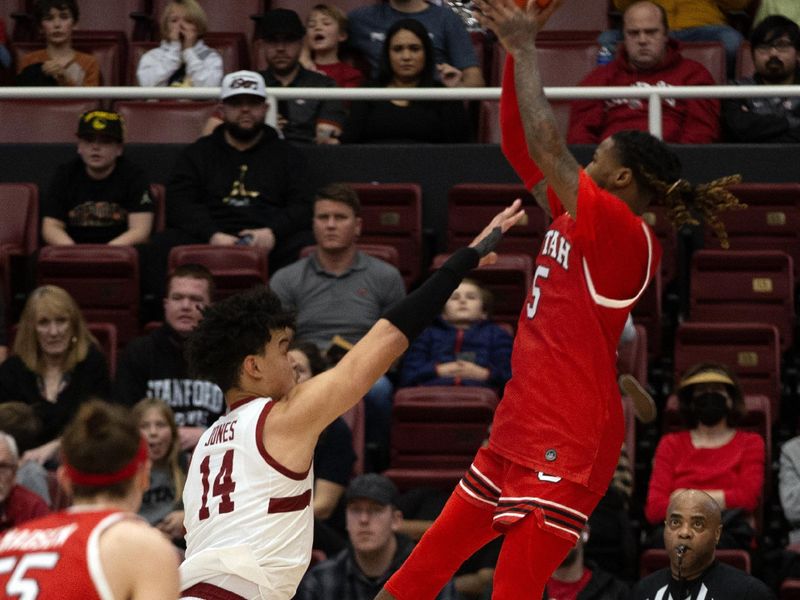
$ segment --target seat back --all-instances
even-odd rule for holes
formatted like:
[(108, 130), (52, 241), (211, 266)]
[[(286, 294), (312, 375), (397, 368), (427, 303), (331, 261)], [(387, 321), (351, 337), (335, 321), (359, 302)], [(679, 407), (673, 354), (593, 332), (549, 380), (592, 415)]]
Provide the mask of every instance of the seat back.
[[(357, 244), (358, 250), (368, 255), (382, 260), (390, 264), (396, 268), (399, 268), (400, 260), (397, 250), (394, 246), (383, 244)], [(300, 257), (305, 257), (310, 255), (316, 251), (317, 246), (307, 246), (301, 249), (300, 253)]]
[(489, 222), (491, 218), (517, 198), (521, 198), (527, 214), (521, 223), (507, 231), (496, 250), (501, 253), (522, 253), (535, 255), (539, 252), (544, 234), (548, 227), (550, 219), (521, 184), (501, 184), (465, 183), (453, 186), (448, 193), (448, 216), (447, 249), (451, 252), (470, 243), (483, 228), (482, 224)]
[(589, 2), (582, 0), (566, 0), (546, 24), (542, 32), (551, 35), (559, 33), (571, 37), (582, 36), (594, 40), (600, 32), (608, 29), (608, 13), (609, 3), (605, 0), (596, 0)]
[(752, 52), (752, 49), (749, 41), (743, 41), (738, 50), (735, 75), (737, 79), (742, 79), (751, 77), (755, 74), (755, 69)]
[[(477, 137), (480, 143), (500, 144), (501, 140), (501, 132), (499, 118), (500, 112), (499, 105), (499, 101), (489, 100), (484, 100), (480, 102)], [(551, 100), (550, 103), (556, 122), (559, 133), (566, 138), (569, 129), (570, 107), (570, 101), (566, 100)]]
[[(238, 0), (234, 1), (226, 0), (203, 0), (202, 6), (207, 18), (209, 32), (237, 32), (244, 35), (248, 38), (252, 38), (252, 33), (254, 29), (254, 21), (250, 17), (261, 15), (269, 4), (268, 0)], [(153, 0), (153, 15), (159, 21), (164, 8), (170, 0)]]
[(213, 101), (192, 102), (160, 100), (162, 101), (119, 101), (114, 103), (114, 109), (122, 115), (126, 126), (126, 143), (192, 143), (200, 136), (203, 124), (216, 111), (217, 103)]
[(655, 206), (651, 204), (642, 215), (643, 220), (649, 225), (655, 234), (662, 248), (662, 257), (660, 266), (662, 285), (667, 286), (674, 280), (678, 273), (678, 242), (677, 233), (668, 216), (666, 208), (661, 206)]
[(112, 246), (96, 244), (82, 244), (70, 246), (46, 246), (40, 250), (37, 263), (37, 280), (39, 285), (50, 284), (64, 288), (75, 299), (87, 322), (108, 322), (116, 325), (120, 345), (124, 345), (139, 333), (139, 262), (135, 248), (128, 246)]
[[(520, 312), (532, 288), (533, 258), (526, 254), (499, 254), (495, 264), (485, 266), (470, 272), (468, 276), (476, 281), (491, 292), (494, 300), (494, 304), (491, 319), (515, 327), (519, 319)], [(433, 261), (431, 269), (438, 269), (450, 255), (437, 255)]]
[(782, 351), (792, 346), (795, 322), (793, 261), (790, 256), (780, 251), (745, 251), (703, 250), (693, 253), (691, 264), (690, 316), (692, 321), (707, 322), (761, 322), (775, 325), (780, 333)]
[(94, 336), (108, 363), (109, 370), (109, 374), (112, 380), (115, 376), (117, 363), (117, 331), (116, 327), (113, 323), (101, 322), (88, 322), (87, 327), (90, 333)]
[(238, 292), (246, 290), (256, 285), (266, 284), (268, 279), (267, 256), (263, 250), (248, 246), (216, 246), (199, 244), (193, 245), (176, 246), (170, 252), (168, 260), (168, 267), (170, 272), (178, 266), (185, 264), (199, 264), (205, 266), (211, 273), (215, 282), (217, 299), (223, 299)]
[(702, 42), (681, 42), (680, 47), (680, 51), (683, 57), (700, 63), (709, 71), (716, 85), (724, 85), (727, 81), (726, 73), (725, 54), (724, 47), (721, 42), (711, 41), (706, 41)]
[(131, 18), (131, 13), (138, 13), (143, 7), (143, 0), (115, 0), (111, 2), (100, 0), (87, 1), (83, 0), (80, 4), (80, 30), (90, 31), (97, 30), (111, 30), (118, 31), (130, 39), (135, 21)]
[(350, 183), (351, 187), (357, 192), (361, 204), (362, 232), (359, 241), (365, 244), (391, 245), (397, 249), (399, 257), (399, 269), (408, 289), (419, 278), (421, 270), (422, 242), (422, 194), (420, 186), (414, 183)]
[[(643, 552), (640, 558), (640, 577), (643, 578), (656, 571), (669, 567), (670, 563), (669, 557), (666, 550), (662, 549), (648, 549)], [(751, 571), (751, 563), (750, 556), (747, 551), (736, 549), (716, 549), (716, 557), (719, 561), (739, 569), (749, 574)]]
[(652, 359), (660, 355), (662, 340), (662, 322), (663, 310), (662, 301), (663, 293), (662, 276), (659, 269), (631, 311), (635, 324), (643, 326), (646, 330), (648, 359)]
[[(719, 216), (726, 228), (731, 250), (777, 250), (785, 252), (793, 258), (795, 281), (800, 274), (800, 194), (800, 183), (748, 183), (731, 186), (729, 190), (747, 205), (747, 209), (723, 212)], [(711, 229), (706, 227), (705, 249), (719, 249), (719, 244)]]
[[(595, 40), (557, 39), (543, 39), (537, 41), (537, 55), (542, 84), (546, 87), (567, 87), (579, 85), (582, 80), (597, 67), (597, 55), (599, 47)], [(502, 83), (502, 77), (507, 53), (502, 44), (496, 43), (493, 50), (491, 73), (491, 84), (498, 86)]]
[(420, 484), (451, 489), (469, 466), (476, 451), (488, 436), (488, 428), (498, 401), (496, 394), (488, 388), (470, 387), (443, 387), (426, 386), (400, 389), (395, 395), (392, 414), (390, 469), (385, 473), (402, 489), (408, 489)]
[(165, 187), (163, 184), (154, 183), (150, 185), (149, 190), (154, 206), (153, 231), (156, 232), (162, 232), (165, 228), (166, 217), (165, 196), (166, 196)]
[(30, 255), (36, 250), (38, 243), (38, 217), (39, 201), (38, 186), (33, 183), (0, 183), (0, 210), (3, 216), (0, 220), (0, 252), (16, 255)]
[[(79, 116), (84, 112), (98, 108), (98, 101), (93, 99), (79, 100), (0, 99), (0, 143), (75, 143)], [(36, 114), (36, 119), (30, 116)]]
[(756, 323), (752, 324), (734, 323), (706, 323), (684, 322), (677, 329), (675, 339), (675, 380), (678, 381), (689, 368), (698, 363), (711, 361), (725, 364), (732, 369), (739, 379), (745, 393), (749, 395), (763, 395), (769, 399), (771, 420), (774, 424), (778, 420), (781, 394), (779, 333), (774, 325)]

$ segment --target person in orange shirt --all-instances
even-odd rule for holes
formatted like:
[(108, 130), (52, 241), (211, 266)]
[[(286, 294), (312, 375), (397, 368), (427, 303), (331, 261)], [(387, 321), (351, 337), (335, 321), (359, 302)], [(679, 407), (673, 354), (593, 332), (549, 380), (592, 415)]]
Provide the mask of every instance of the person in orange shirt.
[(20, 85), (100, 86), (100, 73), (98, 63), (93, 56), (74, 50), (72, 46), (72, 32), (79, 18), (79, 9), (75, 0), (37, 0), (34, 6), (35, 17), (41, 28), (46, 40), (46, 48), (27, 54), (19, 62), (16, 83)]

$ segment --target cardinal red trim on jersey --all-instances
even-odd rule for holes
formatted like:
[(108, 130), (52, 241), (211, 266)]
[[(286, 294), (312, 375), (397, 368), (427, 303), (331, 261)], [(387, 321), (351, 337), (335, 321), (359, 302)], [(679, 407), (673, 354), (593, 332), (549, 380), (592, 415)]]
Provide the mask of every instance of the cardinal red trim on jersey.
[(237, 401), (230, 405), (228, 412), (230, 412), (254, 400), (259, 398), (255, 396), (250, 396)]
[(181, 598), (200, 598), (204, 600), (246, 600), (245, 598), (214, 585), (206, 583), (198, 583), (181, 592)]
[(297, 472), (287, 468), (269, 454), (264, 444), (264, 429), (267, 416), (274, 405), (276, 401), (270, 400), (264, 407), (258, 419), (256, 430), (256, 437), (255, 442), (259, 452), (264, 459), (270, 466), (283, 475), (291, 479), (300, 481), (306, 478), (310, 470), (311, 466), (304, 472)]
[(270, 498), (269, 503), (268, 514), (282, 513), (293, 512), (302, 510), (310, 505), (311, 497), (311, 491), (310, 489), (302, 494), (295, 496), (276, 498)]

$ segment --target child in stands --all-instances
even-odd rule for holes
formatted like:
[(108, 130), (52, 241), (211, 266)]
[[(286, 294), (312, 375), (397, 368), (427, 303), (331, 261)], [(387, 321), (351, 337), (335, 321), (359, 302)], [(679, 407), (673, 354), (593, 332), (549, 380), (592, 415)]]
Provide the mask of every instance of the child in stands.
[(336, 6), (327, 4), (317, 4), (311, 10), (307, 20), (305, 46), (301, 60), (304, 67), (313, 70), (319, 71), (334, 80), (339, 87), (359, 87), (363, 81), (363, 73), (349, 63), (340, 60), (339, 51), (340, 47), (347, 39), (347, 19), (344, 13)]

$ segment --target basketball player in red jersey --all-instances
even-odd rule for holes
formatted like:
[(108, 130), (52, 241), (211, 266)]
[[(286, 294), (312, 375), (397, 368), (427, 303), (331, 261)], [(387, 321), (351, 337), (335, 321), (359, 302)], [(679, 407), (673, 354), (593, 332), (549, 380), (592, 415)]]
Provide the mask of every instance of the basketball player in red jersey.
[(481, 23), (495, 32), (509, 53), (501, 98), (502, 150), (552, 221), (536, 260), (532, 289), (521, 312), (512, 354), (512, 375), (495, 415), (488, 446), (481, 449), (440, 515), (400, 570), (393, 576), (375, 600), (431, 600), (466, 558), (502, 532), (506, 535), (495, 571), (493, 599), (541, 598), (546, 581), (577, 540), (592, 510), (605, 492), (616, 465), (625, 432), (615, 368), (617, 343), (628, 314), (655, 274), (662, 254), (657, 239), (640, 216), (650, 202), (666, 203), (678, 224), (690, 222), (687, 204), (715, 223), (717, 209), (735, 205), (737, 200), (721, 187), (728, 179), (695, 188), (680, 177), (680, 162), (671, 150), (646, 132), (620, 132), (599, 144), (591, 163), (583, 170), (568, 151), (543, 91), (537, 64), (535, 41), (537, 33), (562, 1), (555, 0), (543, 9), (532, 0), (522, 9), (512, 0), (474, 0)]
[(59, 481), (73, 495), (74, 505), (69, 509), (27, 522), (6, 532), (0, 540), (0, 597), (15, 600), (124, 600), (176, 599), (179, 593), (178, 556), (169, 540), (136, 515), (144, 491), (149, 487), (150, 467), (148, 448), (135, 423), (124, 408), (94, 401), (84, 405), (61, 436), (62, 464), (58, 472)]

